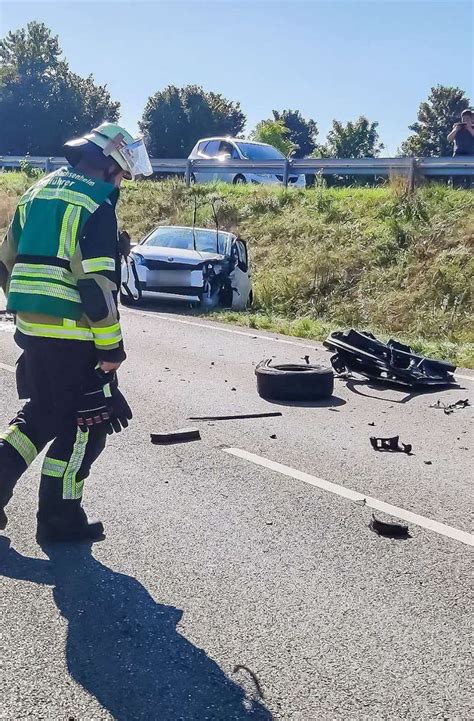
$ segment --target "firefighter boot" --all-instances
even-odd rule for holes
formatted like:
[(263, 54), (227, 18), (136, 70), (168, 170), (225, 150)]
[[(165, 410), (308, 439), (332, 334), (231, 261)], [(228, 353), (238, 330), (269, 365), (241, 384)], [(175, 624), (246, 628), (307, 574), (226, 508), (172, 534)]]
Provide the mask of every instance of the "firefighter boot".
[(96, 541), (104, 539), (104, 527), (100, 521), (89, 521), (85, 512), (81, 505), (82, 498), (68, 499), (63, 498), (63, 479), (50, 477), (43, 474), (41, 478), (39, 493), (39, 503), (37, 517), (37, 542), (50, 542)]
[(84, 510), (80, 505), (80, 501), (64, 501), (70, 506), (63, 514), (56, 511), (45, 515), (39, 512), (37, 515), (37, 531), (36, 538), (39, 543), (50, 542), (100, 541), (105, 538), (103, 522), (97, 521), (89, 521)]

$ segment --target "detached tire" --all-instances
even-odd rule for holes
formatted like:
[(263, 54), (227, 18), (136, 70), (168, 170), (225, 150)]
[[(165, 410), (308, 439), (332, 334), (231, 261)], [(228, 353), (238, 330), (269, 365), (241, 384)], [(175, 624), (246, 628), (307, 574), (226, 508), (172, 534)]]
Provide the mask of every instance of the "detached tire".
[(271, 360), (264, 360), (256, 367), (257, 385), (258, 393), (262, 398), (270, 400), (293, 401), (307, 401), (327, 399), (332, 396), (334, 388), (334, 375), (332, 369), (324, 367), (305, 364), (285, 364), (271, 365)]

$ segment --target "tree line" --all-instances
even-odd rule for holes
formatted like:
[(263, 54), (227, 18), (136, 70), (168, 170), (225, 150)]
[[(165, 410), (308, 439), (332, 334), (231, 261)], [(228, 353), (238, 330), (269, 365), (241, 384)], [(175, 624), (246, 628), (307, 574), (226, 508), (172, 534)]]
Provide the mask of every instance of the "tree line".
[[(92, 75), (84, 78), (71, 71), (60, 47), (59, 40), (44, 24), (32, 21), (24, 28), (8, 33), (0, 42), (0, 155), (59, 155), (66, 140), (86, 132), (106, 119), (117, 122), (120, 112), (120, 103), (113, 100), (106, 86), (96, 84)], [(186, 158), (199, 138), (217, 135), (240, 136), (244, 130), (247, 120), (238, 103), (194, 84), (180, 88), (170, 85), (148, 98), (139, 126), (144, 134), (151, 156), (165, 158)], [(250, 138), (274, 145), (286, 155), (294, 157), (377, 157), (383, 149), (378, 132), (378, 122), (363, 117), (344, 123), (335, 119), (324, 143), (320, 143), (317, 121), (303, 117), (299, 110), (272, 110), (272, 117), (262, 120), (250, 134)], [(446, 138), (453, 125), (471, 102), (461, 88), (438, 85), (432, 88), (427, 100), (420, 104), (416, 121), (408, 128), (413, 132), (401, 145), (398, 154), (408, 156), (444, 156), (452, 154), (452, 147)]]

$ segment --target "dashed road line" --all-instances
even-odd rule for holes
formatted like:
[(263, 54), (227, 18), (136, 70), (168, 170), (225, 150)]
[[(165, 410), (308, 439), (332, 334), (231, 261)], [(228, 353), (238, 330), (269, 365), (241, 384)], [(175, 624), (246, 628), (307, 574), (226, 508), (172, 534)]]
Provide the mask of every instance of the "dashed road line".
[(382, 512), (470, 546), (474, 546), (474, 535), (428, 518), (408, 510), (393, 505), (337, 484), (290, 467), (238, 448), (224, 448), (224, 452), (289, 477), (306, 483), (320, 489), (342, 497), (353, 502), (362, 503), (368, 507)]

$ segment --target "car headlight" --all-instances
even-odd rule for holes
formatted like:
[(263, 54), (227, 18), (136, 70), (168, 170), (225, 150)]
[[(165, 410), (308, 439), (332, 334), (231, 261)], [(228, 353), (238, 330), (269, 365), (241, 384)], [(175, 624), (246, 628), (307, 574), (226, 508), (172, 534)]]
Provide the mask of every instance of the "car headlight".
[(137, 265), (145, 265), (145, 260), (143, 256), (138, 253), (132, 253), (131, 256), (134, 261), (136, 264)]
[(222, 265), (218, 263), (213, 262), (209, 262), (205, 264), (204, 270), (206, 274), (211, 274), (209, 275), (215, 274), (219, 274), (222, 270)]

